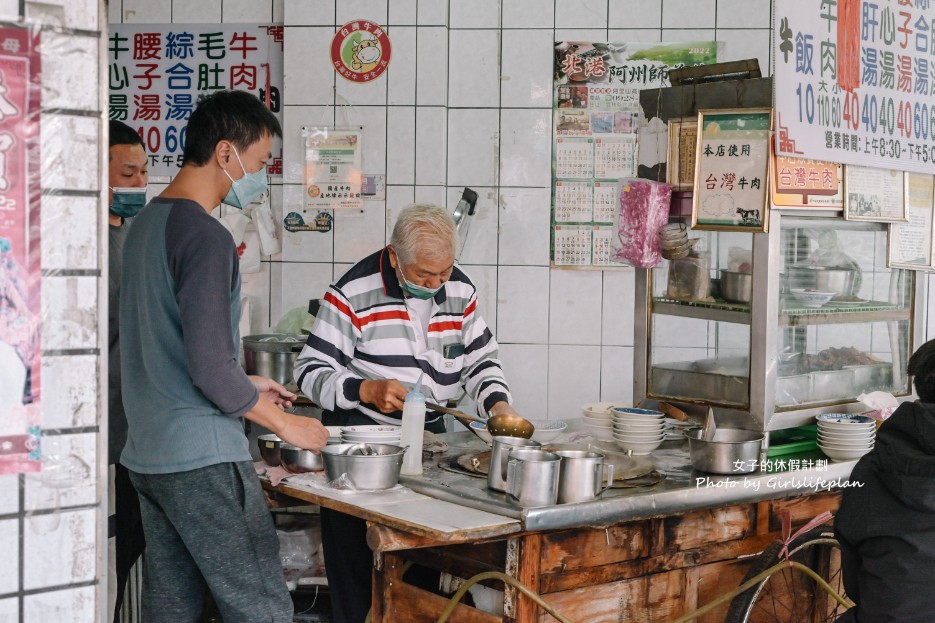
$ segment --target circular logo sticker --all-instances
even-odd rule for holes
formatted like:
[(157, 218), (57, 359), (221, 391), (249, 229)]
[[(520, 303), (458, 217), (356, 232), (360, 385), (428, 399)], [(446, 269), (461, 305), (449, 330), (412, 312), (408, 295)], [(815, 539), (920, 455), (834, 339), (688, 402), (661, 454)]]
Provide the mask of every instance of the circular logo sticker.
[(365, 82), (375, 79), (384, 73), (388, 66), (391, 56), (391, 43), (386, 33), (380, 25), (366, 20), (353, 20), (342, 27), (336, 32), (331, 45), (331, 60), (336, 71), (344, 78), (356, 82)]

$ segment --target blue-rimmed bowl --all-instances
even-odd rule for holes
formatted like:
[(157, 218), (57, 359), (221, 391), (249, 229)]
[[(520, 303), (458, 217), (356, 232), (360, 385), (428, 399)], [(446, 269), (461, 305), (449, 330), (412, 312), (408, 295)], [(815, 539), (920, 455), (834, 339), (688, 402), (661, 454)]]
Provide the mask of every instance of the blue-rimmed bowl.
[(835, 296), (836, 292), (823, 292), (815, 290), (794, 288), (790, 290), (793, 297), (800, 302), (803, 307), (810, 308), (819, 308), (830, 301)]
[(821, 424), (858, 424), (866, 426), (875, 425), (876, 420), (867, 416), (858, 414), (836, 413), (825, 413), (816, 415), (816, 420)]
[(664, 417), (664, 413), (657, 410), (646, 409), (631, 407), (614, 407), (612, 410), (614, 415), (627, 416)]
[(825, 431), (839, 434), (863, 436), (868, 432), (875, 431), (876, 427), (876, 420), (867, 416), (857, 414), (835, 413), (825, 413), (816, 415), (819, 433)]

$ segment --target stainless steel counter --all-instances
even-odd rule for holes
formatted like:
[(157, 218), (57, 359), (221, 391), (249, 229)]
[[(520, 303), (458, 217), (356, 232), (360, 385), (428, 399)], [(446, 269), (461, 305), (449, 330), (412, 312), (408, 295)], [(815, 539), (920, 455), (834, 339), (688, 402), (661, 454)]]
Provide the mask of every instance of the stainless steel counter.
[(845, 486), (856, 461), (837, 463), (829, 462), (820, 469), (801, 469), (776, 473), (755, 473), (738, 476), (722, 476), (695, 471), (690, 467), (687, 439), (666, 442), (649, 456), (658, 471), (666, 475), (663, 481), (649, 487), (608, 490), (601, 499), (591, 502), (532, 508), (522, 508), (503, 494), (486, 488), (486, 478), (464, 475), (441, 469), (437, 466), (440, 458), (488, 449), (486, 445), (469, 432), (440, 435), (451, 446), (444, 455), (425, 462), (425, 471), (421, 477), (401, 477), (402, 484), (424, 495), (521, 520), (524, 530), (544, 530), (584, 526), (603, 527), (626, 521), (684, 512), (701, 508), (788, 497), (831, 490)]

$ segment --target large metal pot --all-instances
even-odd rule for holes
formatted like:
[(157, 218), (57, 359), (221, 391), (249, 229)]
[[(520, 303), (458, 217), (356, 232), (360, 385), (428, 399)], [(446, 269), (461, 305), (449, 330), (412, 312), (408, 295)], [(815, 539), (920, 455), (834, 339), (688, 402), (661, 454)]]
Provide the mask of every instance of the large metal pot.
[(390, 488), (397, 485), (406, 448), (388, 444), (365, 443), (367, 444), (340, 444), (328, 445), (320, 450), (328, 480), (333, 482), (344, 474), (356, 490), (377, 490)]
[(692, 467), (700, 471), (721, 474), (734, 475), (757, 471), (764, 434), (740, 429), (717, 428), (714, 440), (706, 441), (701, 438), (702, 430), (698, 429), (686, 432), (689, 442), (690, 456)]
[(292, 382), (295, 361), (305, 342), (305, 335), (275, 334), (260, 334), (243, 337), (244, 365), (247, 374), (254, 374), (267, 377), (284, 385)]

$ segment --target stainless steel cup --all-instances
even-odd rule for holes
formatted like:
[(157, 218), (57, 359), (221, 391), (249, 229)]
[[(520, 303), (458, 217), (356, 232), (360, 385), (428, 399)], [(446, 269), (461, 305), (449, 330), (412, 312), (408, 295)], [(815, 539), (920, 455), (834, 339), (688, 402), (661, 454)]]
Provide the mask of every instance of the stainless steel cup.
[(514, 448), (510, 450), (507, 466), (507, 494), (518, 501), (522, 507), (534, 507), (554, 505), (557, 501), (559, 472), (561, 457), (552, 452), (527, 448)]
[(561, 450), (556, 452), (561, 458), (558, 492), (558, 503), (573, 503), (591, 501), (602, 495), (604, 491), (612, 485), (614, 468), (613, 464), (607, 464), (607, 485), (602, 487), (604, 475), (604, 456), (596, 452), (569, 450)]
[(540, 443), (529, 439), (505, 436), (496, 436), (491, 438), (493, 440), (488, 473), (488, 488), (503, 492), (507, 490), (506, 482), (508, 457), (510, 449), (523, 447), (534, 448), (542, 447)]

